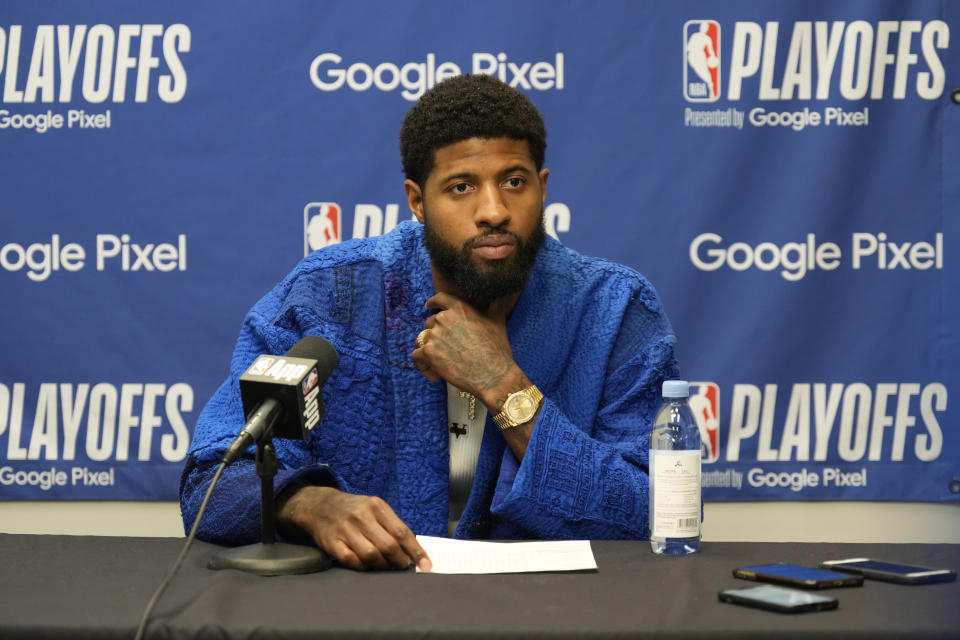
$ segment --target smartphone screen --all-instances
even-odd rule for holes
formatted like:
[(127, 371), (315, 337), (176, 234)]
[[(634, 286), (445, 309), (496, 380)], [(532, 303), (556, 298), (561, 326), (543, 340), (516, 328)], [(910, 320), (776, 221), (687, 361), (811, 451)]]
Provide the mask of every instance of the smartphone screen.
[(838, 601), (832, 597), (771, 585), (762, 585), (743, 589), (729, 589), (719, 592), (718, 597), (721, 601), (734, 604), (739, 604), (786, 613), (796, 613), (801, 612), (834, 609), (838, 606)]
[(923, 583), (952, 581), (956, 579), (956, 573), (952, 570), (941, 568), (932, 568), (881, 561), (864, 558), (856, 558), (845, 560), (821, 562), (821, 567), (856, 573), (868, 578), (905, 583), (918, 584)]
[(747, 566), (732, 570), (735, 577), (746, 579), (784, 584), (805, 588), (824, 588), (850, 586), (860, 586), (863, 581), (863, 576), (784, 563)]

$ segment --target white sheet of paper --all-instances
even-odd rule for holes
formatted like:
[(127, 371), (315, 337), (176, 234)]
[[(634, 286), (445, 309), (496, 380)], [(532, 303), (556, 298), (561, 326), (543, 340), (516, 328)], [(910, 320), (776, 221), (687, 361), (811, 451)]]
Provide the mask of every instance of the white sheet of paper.
[(589, 540), (518, 542), (493, 542), (452, 539), (418, 535), (417, 540), (427, 553), (433, 565), (432, 573), (453, 574), (478, 574), (593, 570), (598, 569)]

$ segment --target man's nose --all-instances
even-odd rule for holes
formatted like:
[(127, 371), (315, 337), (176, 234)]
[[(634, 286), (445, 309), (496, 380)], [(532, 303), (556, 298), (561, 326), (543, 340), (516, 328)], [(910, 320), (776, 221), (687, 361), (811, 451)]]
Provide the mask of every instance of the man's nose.
[(483, 188), (480, 194), (480, 199), (476, 213), (476, 223), (479, 225), (488, 226), (496, 228), (506, 224), (510, 219), (510, 214), (502, 193), (496, 185), (491, 185)]

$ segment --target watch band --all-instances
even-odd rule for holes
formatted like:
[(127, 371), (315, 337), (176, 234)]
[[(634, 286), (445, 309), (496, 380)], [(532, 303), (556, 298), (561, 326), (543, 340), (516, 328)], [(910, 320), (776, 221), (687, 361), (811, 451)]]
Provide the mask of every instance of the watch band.
[(500, 412), (493, 416), (494, 423), (502, 430), (512, 428), (530, 421), (535, 415), (544, 396), (534, 384), (527, 388), (510, 394), (502, 405)]

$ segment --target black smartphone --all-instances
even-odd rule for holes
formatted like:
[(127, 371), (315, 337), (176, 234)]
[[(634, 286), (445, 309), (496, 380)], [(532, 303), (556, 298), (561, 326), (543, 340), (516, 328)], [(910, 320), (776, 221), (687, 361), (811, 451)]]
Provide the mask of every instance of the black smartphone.
[(820, 564), (821, 568), (858, 574), (866, 578), (894, 582), (904, 584), (922, 584), (938, 582), (948, 582), (956, 580), (956, 572), (952, 570), (943, 568), (933, 568), (887, 562), (866, 558), (850, 558), (852, 559), (824, 561)]
[(771, 585), (762, 585), (741, 589), (728, 589), (718, 592), (719, 601), (766, 609), (783, 613), (794, 613), (835, 609), (839, 606), (837, 599), (829, 596)]
[(816, 568), (807, 567), (786, 563), (776, 563), (778, 564), (759, 565), (740, 567), (733, 570), (733, 575), (739, 578), (764, 582), (769, 582), (810, 589), (820, 589), (837, 587), (860, 586), (863, 582), (863, 576)]

